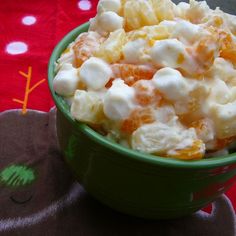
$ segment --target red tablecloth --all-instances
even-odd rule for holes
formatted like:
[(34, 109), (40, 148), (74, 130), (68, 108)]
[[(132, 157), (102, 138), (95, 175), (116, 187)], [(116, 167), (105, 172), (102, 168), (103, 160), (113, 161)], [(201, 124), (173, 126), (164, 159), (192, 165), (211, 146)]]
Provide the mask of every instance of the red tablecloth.
[[(54, 105), (50, 95), (47, 83), (47, 66), (50, 55), (53, 49), (58, 42), (64, 35), (77, 26), (85, 22), (96, 13), (96, 9), (97, 1), (79, 0), (49, 0), (24, 0), (18, 1), (12, 0), (2, 1), (0, 3), (0, 30), (1, 34), (0, 39), (0, 69), (1, 73), (0, 84), (0, 111), (4, 111), (10, 109), (24, 107), (38, 110), (47, 111)], [(236, 184), (227, 193), (233, 204), (236, 210)], [(26, 88), (27, 80), (30, 84), (26, 92)]]

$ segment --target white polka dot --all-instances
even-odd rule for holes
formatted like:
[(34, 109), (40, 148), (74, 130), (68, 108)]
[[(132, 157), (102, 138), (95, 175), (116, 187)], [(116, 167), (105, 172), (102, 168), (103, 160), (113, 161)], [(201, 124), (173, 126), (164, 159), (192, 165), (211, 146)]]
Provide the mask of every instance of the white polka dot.
[(22, 23), (25, 25), (32, 25), (36, 23), (36, 18), (33, 16), (26, 16), (22, 18)]
[(26, 52), (28, 49), (27, 43), (26, 45), (24, 42), (13, 42), (9, 43), (6, 47), (6, 52), (12, 55), (22, 54)]
[(91, 2), (88, 0), (80, 0), (78, 3), (78, 5), (79, 9), (84, 10), (90, 10), (92, 6)]

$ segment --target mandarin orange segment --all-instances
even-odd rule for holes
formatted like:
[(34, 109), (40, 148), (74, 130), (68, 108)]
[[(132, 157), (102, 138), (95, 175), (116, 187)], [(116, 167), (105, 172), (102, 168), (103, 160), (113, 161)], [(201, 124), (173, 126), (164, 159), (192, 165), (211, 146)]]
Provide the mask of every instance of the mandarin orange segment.
[(226, 32), (222, 31), (219, 33), (220, 47), (220, 56), (225, 59), (230, 61), (235, 64), (236, 62), (236, 44), (234, 43), (232, 38), (230, 34)]
[(228, 49), (222, 50), (221, 54), (219, 55), (222, 57), (227, 60), (229, 60), (233, 63), (236, 64), (236, 48), (231, 48), (233, 49)]
[(80, 67), (83, 63), (85, 61), (90, 57), (92, 56), (94, 52), (98, 47), (103, 40), (104, 39), (100, 36), (95, 37), (91, 37), (90, 32), (81, 34), (77, 41), (73, 47), (74, 52), (75, 56), (75, 63), (77, 67)]
[(207, 37), (200, 41), (196, 49), (196, 59), (198, 63), (204, 70), (208, 70), (210, 68), (214, 61), (215, 57), (215, 53), (217, 50), (217, 45), (211, 37)]
[(204, 145), (203, 141), (199, 139), (194, 141), (192, 146), (191, 147), (179, 150), (175, 150), (174, 153), (168, 154), (169, 157), (172, 157), (184, 160), (195, 160), (202, 159), (204, 156)]
[(156, 90), (151, 86), (146, 85), (143, 81), (137, 81), (133, 86), (135, 90), (136, 94), (136, 100), (140, 106), (145, 106), (153, 104), (159, 105), (160, 101), (161, 101), (162, 97), (158, 90)]
[(109, 89), (111, 87), (114, 80), (112, 77), (107, 83), (105, 86), (105, 88)]
[(149, 108), (141, 108), (133, 111), (129, 117), (130, 118), (125, 119), (121, 125), (121, 131), (128, 134), (132, 134), (135, 130), (142, 126), (142, 125), (151, 123), (155, 121), (154, 115), (152, 110)]
[(113, 73), (114, 78), (119, 78), (123, 79), (126, 84), (130, 86), (131, 86), (136, 82), (140, 80), (151, 80), (156, 71), (155, 69), (149, 66), (143, 65), (124, 64), (113, 64), (111, 66)]
[(217, 139), (216, 142), (216, 146), (215, 150), (220, 150), (225, 148), (231, 144), (236, 138), (236, 137), (229, 137), (231, 138)]

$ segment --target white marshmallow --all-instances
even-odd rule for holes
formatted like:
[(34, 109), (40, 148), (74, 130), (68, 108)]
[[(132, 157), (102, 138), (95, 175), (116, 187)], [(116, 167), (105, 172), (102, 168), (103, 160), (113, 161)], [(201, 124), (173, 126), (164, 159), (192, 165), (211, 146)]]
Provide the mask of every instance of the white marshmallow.
[(210, 84), (211, 85), (211, 89), (210, 94), (208, 98), (209, 103), (214, 103), (225, 104), (229, 102), (231, 97), (231, 92), (229, 88), (226, 83), (222, 80), (218, 79), (214, 79)]
[(64, 64), (63, 64), (61, 68), (55, 77), (53, 81), (53, 87), (56, 92), (60, 95), (67, 97), (73, 95), (77, 88), (79, 80), (80, 80), (76, 69), (70, 64), (66, 63)]
[(214, 60), (214, 63), (211, 69), (212, 71), (212, 75), (216, 78), (218, 78), (226, 82), (227, 82), (233, 78), (234, 77), (236, 77), (236, 70), (234, 68), (232, 63), (224, 59), (219, 57)]
[(153, 61), (153, 62), (159, 66), (168, 66), (173, 68), (177, 68), (180, 67), (179, 58), (181, 56), (185, 56), (186, 54), (185, 46), (181, 42), (176, 39), (167, 39), (165, 40), (161, 40), (156, 42), (152, 48), (150, 54)]
[(107, 12), (100, 13), (102, 14), (98, 16), (98, 23), (97, 23), (99, 27), (101, 27), (104, 31), (108, 32), (112, 32), (118, 29), (124, 28), (123, 27), (124, 21), (123, 17), (121, 17), (117, 14), (116, 13), (111, 11), (107, 11)]
[(112, 11), (118, 13), (119, 13), (119, 12), (121, 8), (121, 1), (119, 0), (100, 0), (97, 7), (97, 11), (99, 14), (106, 11)]
[(113, 85), (112, 86), (107, 92), (105, 95), (104, 100), (104, 112), (107, 117), (112, 120), (117, 121), (126, 119), (130, 114), (133, 109), (134, 109), (136, 105), (134, 101), (135, 99), (135, 93), (134, 88), (130, 87), (124, 83), (124, 81), (120, 79), (117, 79), (113, 81)]
[(189, 3), (183, 2), (181, 2), (177, 4), (178, 8), (180, 8), (180, 10), (185, 12), (185, 11), (189, 9), (190, 7)]
[(225, 138), (229, 137), (236, 136), (236, 101), (234, 101), (234, 102), (223, 105), (219, 104), (215, 104), (212, 108), (212, 118), (215, 122), (215, 125), (218, 138), (222, 139)]
[(199, 38), (204, 30), (203, 28), (198, 25), (190, 23), (190, 22), (183, 20), (179, 20), (181, 21), (177, 21), (172, 33), (171, 38), (177, 38), (184, 43), (192, 43)]
[(186, 83), (186, 79), (182, 76), (180, 72), (174, 69), (167, 67), (162, 69), (161, 69), (155, 73), (152, 80), (157, 89), (163, 93), (163, 94), (167, 99), (175, 101), (181, 99), (185, 99), (189, 92), (190, 88), (188, 88), (188, 84)]
[(104, 88), (107, 82), (108, 82), (112, 75), (112, 71), (110, 67), (106, 62), (101, 59), (93, 57), (90, 58), (84, 62), (80, 68), (80, 72), (79, 72), (81, 79), (86, 85), (89, 90), (98, 90)]
[(163, 26), (167, 28), (169, 32), (172, 32), (176, 24), (176, 22), (174, 21), (168, 20), (164, 20), (162, 21), (157, 25), (159, 26)]

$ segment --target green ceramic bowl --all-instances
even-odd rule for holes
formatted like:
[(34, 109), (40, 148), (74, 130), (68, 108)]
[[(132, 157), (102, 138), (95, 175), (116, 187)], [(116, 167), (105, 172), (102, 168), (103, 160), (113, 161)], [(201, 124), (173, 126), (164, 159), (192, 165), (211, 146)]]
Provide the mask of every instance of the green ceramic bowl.
[(71, 42), (81, 33), (88, 30), (88, 23), (80, 26), (65, 36), (55, 49), (50, 59), (48, 75), (50, 89), (57, 108), (57, 126), (59, 142), (66, 161), (76, 178), (90, 194), (103, 203), (118, 211), (140, 217), (158, 219), (175, 218), (190, 214), (200, 209), (210, 203), (229, 188), (233, 184), (236, 177), (236, 153), (225, 156), (197, 161), (184, 161), (159, 157), (141, 153), (128, 149), (110, 141), (90, 128), (86, 125), (75, 121), (71, 117), (69, 108), (65, 101), (53, 91), (54, 64), (66, 47)]

